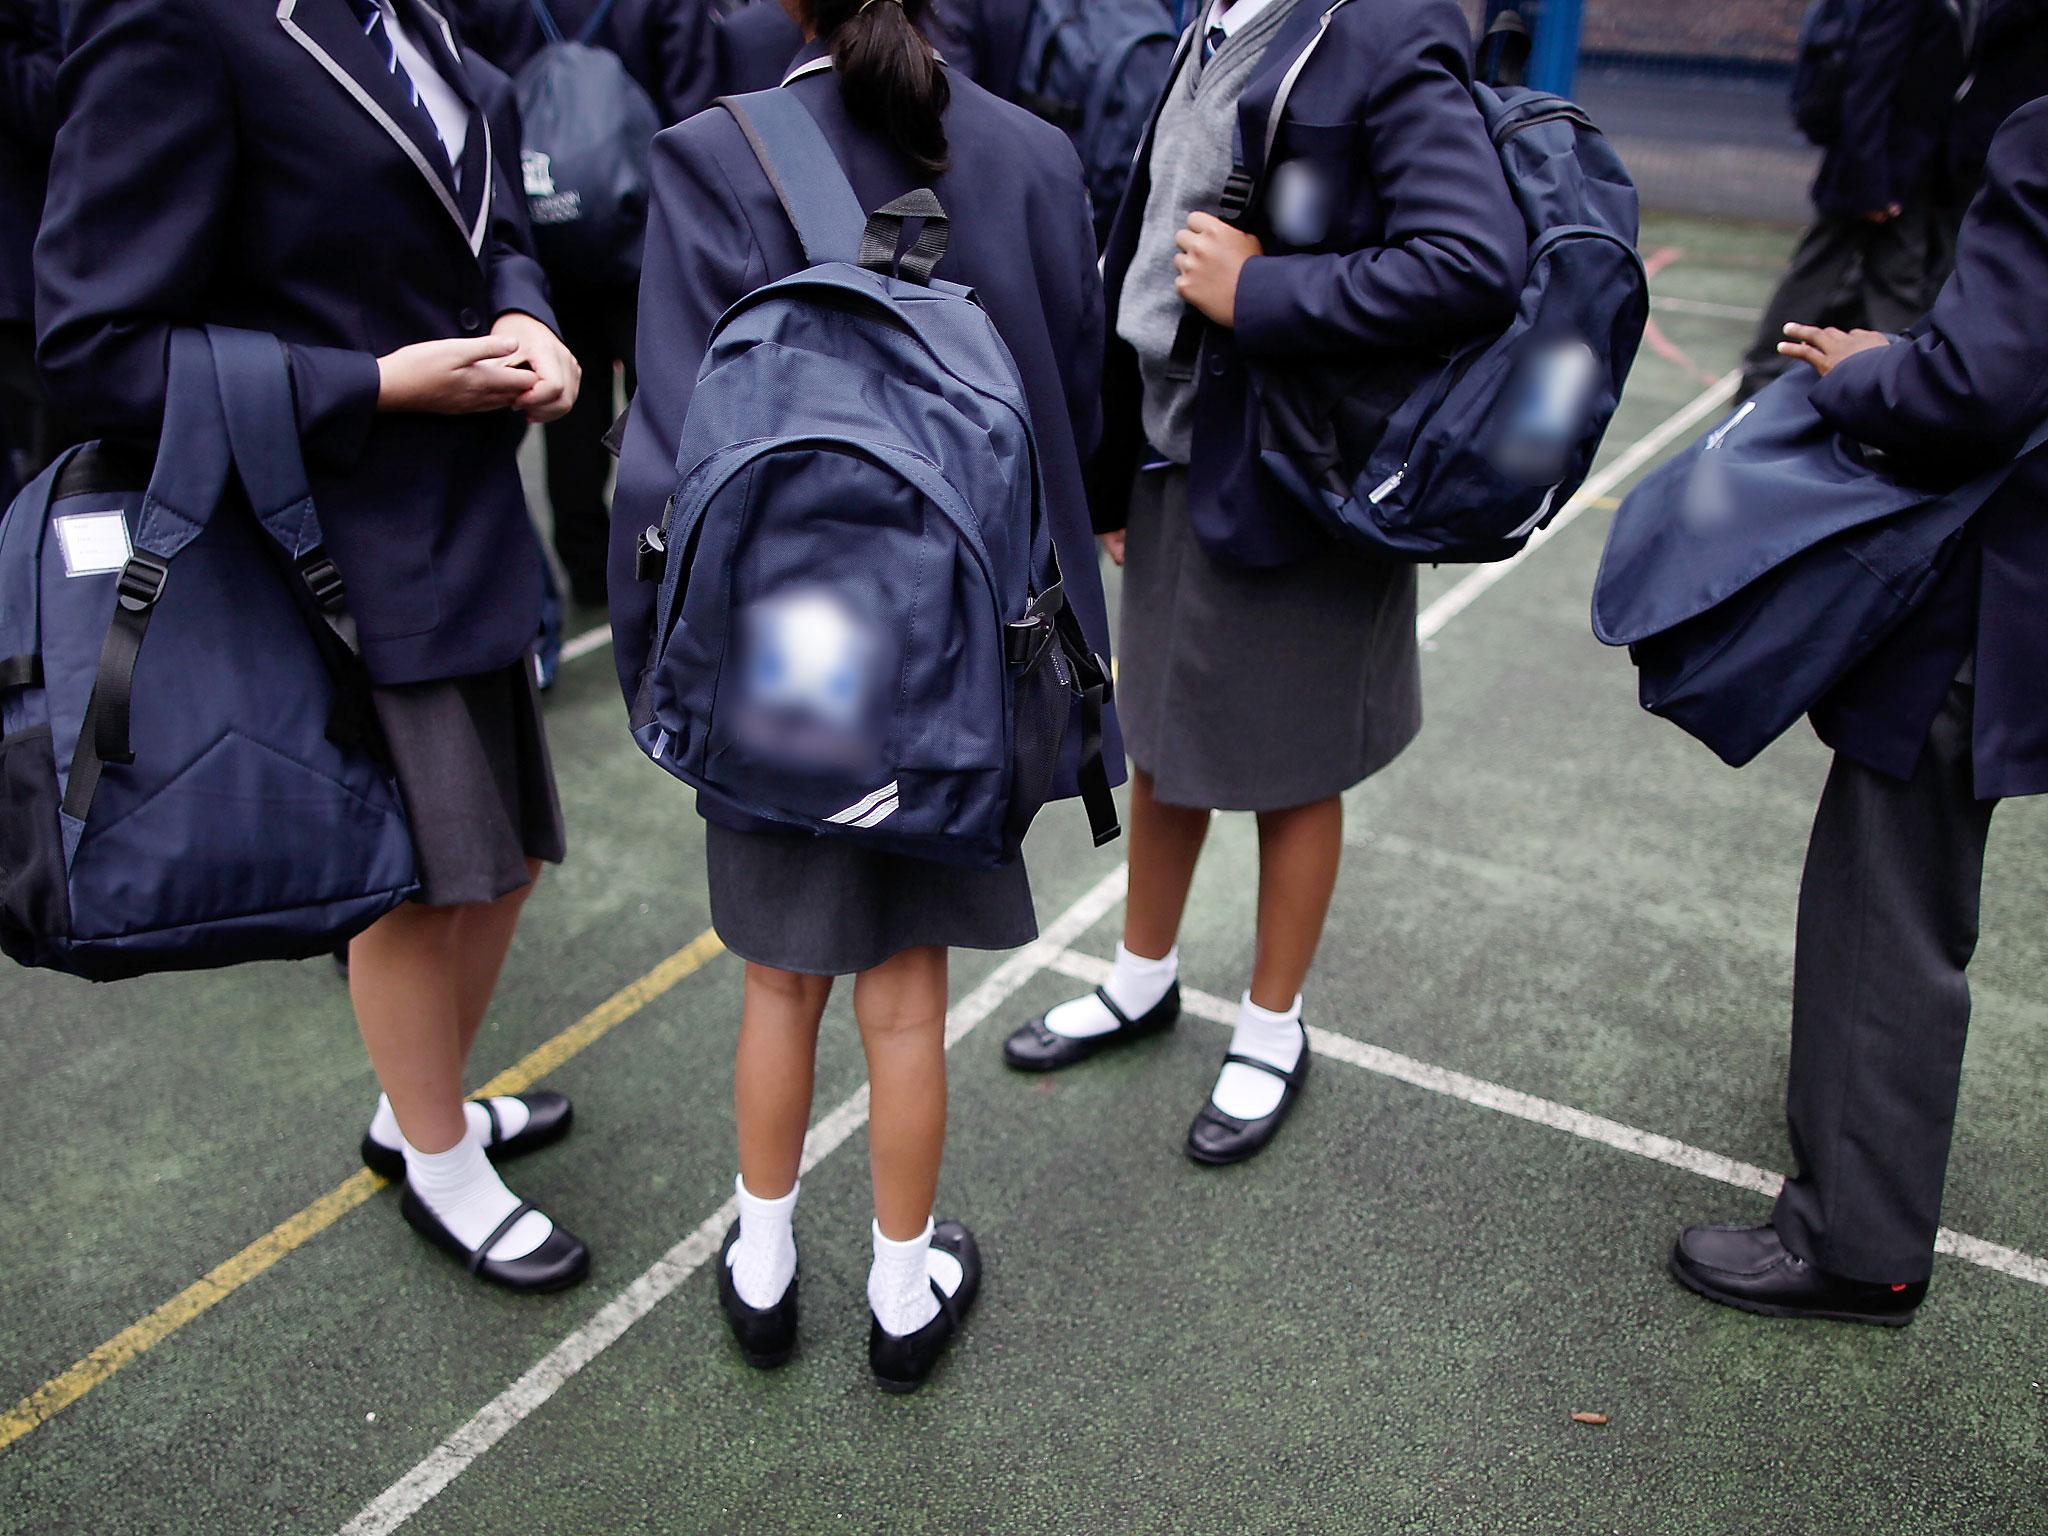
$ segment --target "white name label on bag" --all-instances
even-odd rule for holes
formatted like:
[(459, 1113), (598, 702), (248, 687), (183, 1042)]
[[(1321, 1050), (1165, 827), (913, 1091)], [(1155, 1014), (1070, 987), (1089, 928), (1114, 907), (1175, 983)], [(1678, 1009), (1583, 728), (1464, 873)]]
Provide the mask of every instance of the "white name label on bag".
[(132, 552), (124, 514), (116, 509), (112, 511), (61, 515), (54, 519), (54, 527), (58, 535), (67, 577), (73, 578), (119, 572), (124, 567)]

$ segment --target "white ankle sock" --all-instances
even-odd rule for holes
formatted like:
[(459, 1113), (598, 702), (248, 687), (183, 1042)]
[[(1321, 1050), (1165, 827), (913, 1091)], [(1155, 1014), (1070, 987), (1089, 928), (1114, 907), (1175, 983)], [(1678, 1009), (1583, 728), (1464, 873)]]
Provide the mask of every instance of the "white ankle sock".
[[(484, 1153), (480, 1138), (472, 1131), (446, 1152), (428, 1154), (402, 1142), (407, 1165), (407, 1182), (415, 1194), (464, 1246), (475, 1249), (521, 1202), (503, 1182)], [(538, 1211), (530, 1211), (512, 1226), (487, 1253), (488, 1258), (507, 1261), (523, 1257), (538, 1249), (552, 1231), (552, 1221)]]
[[(1127, 1018), (1136, 1019), (1157, 1006), (1177, 979), (1178, 955), (1177, 944), (1161, 959), (1148, 959), (1134, 955), (1119, 942), (1111, 975), (1102, 988)], [(1054, 1007), (1046, 1016), (1046, 1027), (1054, 1033), (1069, 1038), (1086, 1038), (1106, 1033), (1118, 1027), (1118, 1020), (1093, 993)]]
[[(403, 1138), (387, 1095), (380, 1094), (368, 1134), (372, 1140), (389, 1149), (398, 1150), (403, 1146)], [(516, 1135), (526, 1127), (530, 1112), (522, 1100), (506, 1096), (493, 1099), (506, 1138)], [(465, 1117), (472, 1135), (484, 1142), (489, 1138), (490, 1115), (479, 1101), (464, 1104)]]
[[(1298, 995), (1288, 1011), (1278, 1014), (1255, 1005), (1247, 992), (1243, 998), (1229, 1048), (1230, 1052), (1268, 1063), (1284, 1071), (1292, 1071), (1307, 1043), (1301, 1024), (1302, 1000)], [(1275, 1112), (1285, 1090), (1285, 1083), (1270, 1074), (1235, 1062), (1224, 1066), (1212, 1093), (1212, 1100), (1224, 1113), (1243, 1120), (1257, 1120)]]
[(739, 1213), (740, 1236), (726, 1255), (736, 1290), (744, 1303), (759, 1310), (773, 1307), (784, 1297), (796, 1272), (797, 1256), (793, 1238), (793, 1215), (800, 1183), (784, 1196), (773, 1200), (758, 1198), (736, 1176), (735, 1187)]
[(957, 1256), (931, 1245), (934, 1225), (929, 1218), (923, 1231), (917, 1238), (898, 1243), (884, 1237), (877, 1222), (872, 1227), (874, 1256), (868, 1284), (869, 1300), (874, 1314), (886, 1332), (899, 1337), (917, 1332), (938, 1314), (938, 1301), (931, 1291), (934, 1283), (949, 1297), (957, 1293), (965, 1275)]

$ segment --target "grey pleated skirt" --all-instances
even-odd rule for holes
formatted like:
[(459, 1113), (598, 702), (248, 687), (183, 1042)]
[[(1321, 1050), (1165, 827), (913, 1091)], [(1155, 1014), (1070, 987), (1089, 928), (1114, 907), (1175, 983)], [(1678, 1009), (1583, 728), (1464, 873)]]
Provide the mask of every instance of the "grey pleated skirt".
[(1281, 810), (1333, 797), (1385, 767), (1414, 739), (1421, 726), (1416, 574), (1411, 566), (1364, 561), (1332, 548), (1324, 557), (1277, 569), (1253, 570), (1218, 562), (1197, 542), (1187, 513), (1188, 471), (1177, 467), (1140, 473), (1132, 493), (1122, 587), (1117, 705), (1129, 756), (1152, 779), (1158, 800), (1180, 806), (1246, 811)]
[(847, 976), (874, 968), (904, 950), (924, 946), (992, 950), (1014, 949), (1037, 938), (1036, 918), (1023, 859), (994, 870), (971, 869), (867, 850), (805, 833), (737, 830), (713, 823), (707, 825), (707, 865), (712, 921), (726, 947), (745, 960), (786, 971), (823, 976)]
[(565, 833), (530, 656), (509, 667), (473, 677), (373, 688), (372, 695), (384, 731), (413, 837), (422, 887), (413, 900), (433, 907), (490, 902), (529, 883), (528, 859), (558, 864), (565, 854)]

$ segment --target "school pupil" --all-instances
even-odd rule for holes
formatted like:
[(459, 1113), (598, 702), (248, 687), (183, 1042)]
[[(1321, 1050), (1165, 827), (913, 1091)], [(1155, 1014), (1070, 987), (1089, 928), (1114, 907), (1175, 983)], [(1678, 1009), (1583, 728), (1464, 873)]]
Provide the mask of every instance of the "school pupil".
[[(1971, 1009), (1967, 971), (1978, 941), (1984, 855), (1999, 800), (2048, 791), (2048, 466), (2036, 452), (1972, 519), (1934, 593), (1819, 705), (1812, 721), (1836, 756), (1813, 825), (1798, 909), (1787, 1119), (1796, 1166), (1766, 1224), (1686, 1228), (1670, 1257), (1677, 1278), (1707, 1298), (1754, 1313), (1899, 1325), (1910, 1321), (1928, 1291)], [(1955, 482), (2007, 462), (2048, 413), (2048, 347), (2037, 320), (2048, 273), (2048, 100), (2036, 99), (2013, 114), (1991, 142), (1983, 187), (1959, 234), (1955, 269), (1924, 323), (1903, 338), (1794, 323), (1782, 353), (1822, 374), (1811, 401), (1832, 427), (1909, 468)]]
[(34, 366), (32, 248), (43, 202), (52, 140), (57, 126), (56, 76), (61, 50), (61, 18), (57, 0), (0, 0), (0, 506), (36, 475), (56, 450), (43, 391)]
[[(1112, 975), (1103, 986), (1021, 1026), (1004, 1045), (1009, 1065), (1030, 1072), (1058, 1070), (1173, 1025), (1179, 1012), (1177, 940), (1185, 902), (1214, 810), (1256, 813), (1260, 853), (1255, 960), (1224, 1063), (1186, 1138), (1188, 1156), (1207, 1165), (1237, 1163), (1268, 1145), (1290, 1112), (1309, 1069), (1302, 992), (1322, 931), (1342, 851), (1342, 792), (1393, 762), (1421, 726), (1414, 568), (1355, 559), (1330, 545), (1260, 469), (1259, 374), (1375, 359), (1389, 379), (1509, 318), (1524, 271), (1523, 226), (1469, 87), (1471, 35), (1454, 0), (1362, 0), (1332, 8), (1307, 0), (1216, 0), (1193, 27), (1108, 242), (1105, 279), (1114, 335), (1105, 382), (1105, 442), (1092, 472), (1097, 524), (1124, 569), (1118, 702), (1132, 763), (1128, 903)], [(1236, 143), (1243, 144), (1257, 191), (1238, 226), (1219, 220)], [(1327, 29), (1301, 69), (1266, 162), (1269, 119), (1282, 81), (1310, 47), (1327, 13)]]
[(491, 1163), (556, 1140), (570, 1125), (569, 1102), (548, 1092), (463, 1104), (462, 1074), (534, 878), (564, 854), (563, 828), (530, 665), (543, 583), (514, 457), (526, 423), (560, 418), (576, 401), (579, 370), (560, 340), (479, 95), (453, 34), (418, 0), (84, 0), (59, 79), (64, 116), (36, 258), (41, 363), (56, 399), (89, 433), (153, 441), (163, 418), (171, 331), (207, 323), (272, 333), (285, 342), (311, 485), (359, 627), (375, 703), (415, 839), (422, 890), (355, 940), (350, 952), (352, 1001), (384, 1094), (361, 1146), (367, 1165), (405, 1183), (404, 1218), (480, 1277), (519, 1290), (556, 1289), (586, 1274), (586, 1246), (506, 1187)]
[[(873, 1194), (870, 1363), (883, 1386), (905, 1391), (925, 1380), (975, 1297), (982, 1260), (966, 1227), (932, 1219), (946, 1123), (945, 1027), (949, 948), (1014, 948), (1036, 935), (1035, 916), (1023, 861), (987, 870), (908, 858), (750, 821), (702, 802), (712, 914), (723, 941), (748, 963), (735, 1071), (739, 1218), (720, 1259), (721, 1300), (747, 1358), (762, 1366), (784, 1360), (796, 1344), (797, 1256), (792, 1225), (820, 1019), (837, 976), (855, 976), (853, 1003), (870, 1069)], [(863, 209), (873, 211), (917, 188), (930, 188), (949, 217), (949, 240), (933, 278), (972, 286), (1014, 359), (1030, 411), (1069, 602), (1094, 648), (1106, 654), (1106, 621), (1080, 466), (1097, 433), (1103, 309), (1077, 157), (1060, 132), (939, 66), (924, 36), (928, 0), (807, 0), (792, 11), (807, 38), (782, 90), (813, 118)], [(643, 288), (643, 370), (622, 453), (610, 583), (620, 682), (631, 705), (649, 661), (655, 585), (635, 579), (636, 536), (659, 521), (677, 478), (676, 451), (710, 333), (722, 314), (750, 291), (809, 265), (775, 191), (732, 115), (716, 109), (659, 136)]]
[[(546, 428), (546, 480), (553, 521), (553, 542), (575, 602), (600, 608), (604, 604), (609, 515), (607, 492), (613, 461), (603, 441), (617, 414), (612, 379), (622, 369), (628, 397), (635, 386), (636, 289), (622, 274), (551, 260), (547, 274), (555, 314), (588, 382), (575, 407)], [(496, 67), (515, 78), (547, 45), (543, 10), (564, 38), (581, 39), (614, 53), (654, 106), (663, 126), (681, 121), (702, 108), (718, 92), (717, 13), (711, 0), (544, 0), (452, 0), (451, 13), (462, 39)]]

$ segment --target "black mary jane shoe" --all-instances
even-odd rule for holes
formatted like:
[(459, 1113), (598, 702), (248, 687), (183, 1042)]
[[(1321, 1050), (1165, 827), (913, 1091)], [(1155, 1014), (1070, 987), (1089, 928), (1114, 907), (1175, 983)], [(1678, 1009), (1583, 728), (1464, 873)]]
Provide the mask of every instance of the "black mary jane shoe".
[(1181, 994), (1176, 980), (1158, 1004), (1134, 1020), (1117, 1007), (1102, 987), (1095, 988), (1095, 996), (1118, 1022), (1114, 1029), (1088, 1037), (1067, 1037), (1050, 1031), (1042, 1014), (1015, 1030), (1006, 1040), (1003, 1049), (1005, 1063), (1017, 1071), (1048, 1072), (1075, 1065), (1106, 1050), (1171, 1029), (1181, 1013)]
[(1928, 1291), (1927, 1281), (1878, 1285), (1827, 1274), (1788, 1251), (1772, 1225), (1751, 1227), (1703, 1226), (1683, 1230), (1669, 1258), (1671, 1273), (1682, 1285), (1711, 1301), (1748, 1312), (1769, 1317), (1842, 1321), (1899, 1327), (1910, 1323)]
[[(527, 1123), (517, 1134), (505, 1135), (499, 1115), (491, 1098), (475, 1100), (484, 1107), (489, 1123), (489, 1136), (484, 1149), (493, 1162), (515, 1158), (555, 1143), (567, 1135), (573, 1123), (573, 1107), (566, 1095), (550, 1090), (540, 1090), (506, 1097), (516, 1097), (528, 1110)], [(406, 1177), (403, 1149), (386, 1147), (365, 1133), (361, 1143), (361, 1158), (368, 1169), (395, 1183)]]
[(462, 1243), (408, 1186), (401, 1195), (401, 1214), (426, 1239), (464, 1264), (471, 1274), (517, 1292), (540, 1293), (562, 1290), (584, 1280), (590, 1269), (590, 1254), (586, 1245), (555, 1222), (546, 1240), (532, 1252), (517, 1259), (497, 1260), (486, 1257), (494, 1245), (525, 1215), (536, 1208), (523, 1201), (473, 1250)]
[(1189, 1158), (1207, 1166), (1223, 1166), (1245, 1161), (1265, 1148), (1275, 1137), (1292, 1110), (1308, 1074), (1312, 1054), (1304, 1026), (1301, 1052), (1292, 1071), (1284, 1071), (1266, 1062), (1234, 1053), (1226, 1055), (1225, 1064), (1239, 1063), (1277, 1078), (1285, 1085), (1279, 1103), (1270, 1114), (1255, 1120), (1245, 1120), (1225, 1114), (1212, 1100), (1206, 1102), (1191, 1124), (1185, 1146)]
[(971, 1232), (959, 1222), (947, 1221), (936, 1225), (931, 1246), (954, 1255), (962, 1266), (962, 1282), (950, 1297), (933, 1281), (932, 1288), (940, 1310), (917, 1332), (903, 1337), (888, 1333), (871, 1313), (870, 1364), (876, 1383), (885, 1393), (902, 1394), (914, 1393), (927, 1381), (975, 1302), (983, 1273), (979, 1248)]
[(740, 1351), (750, 1365), (765, 1370), (777, 1368), (788, 1362), (795, 1352), (798, 1329), (798, 1277), (793, 1276), (783, 1297), (769, 1308), (754, 1308), (739, 1296), (727, 1257), (740, 1235), (739, 1224), (733, 1224), (721, 1247), (718, 1264), (718, 1282), (720, 1301)]

